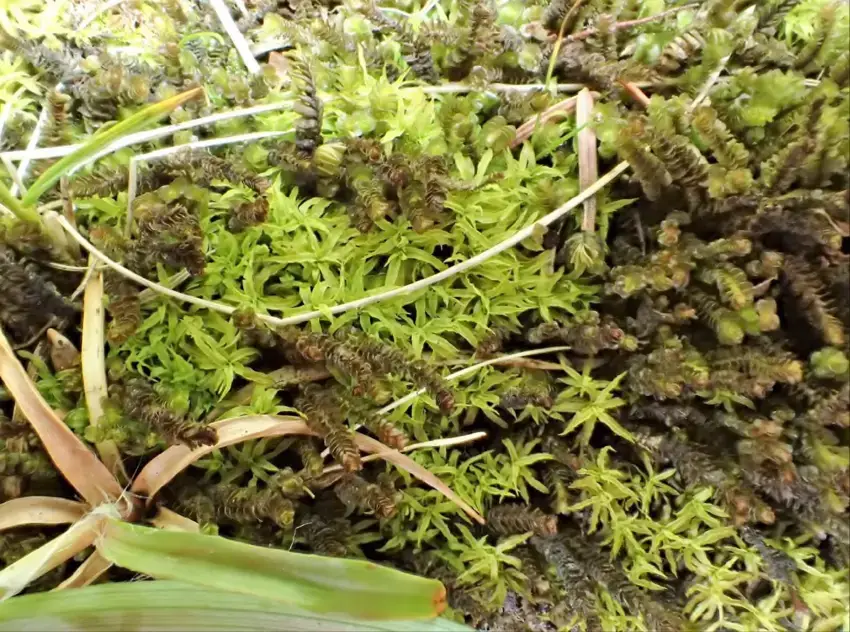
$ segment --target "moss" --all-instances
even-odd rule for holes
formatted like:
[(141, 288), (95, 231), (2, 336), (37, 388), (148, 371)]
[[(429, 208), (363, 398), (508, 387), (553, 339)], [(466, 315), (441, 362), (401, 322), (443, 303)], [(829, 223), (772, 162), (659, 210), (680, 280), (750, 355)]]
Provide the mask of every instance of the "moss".
[[(260, 55), (261, 72), (252, 76), (202, 3), (140, 1), (97, 17), (79, 33), (75, 16), (35, 32), (39, 11), (11, 16), (19, 31), (2, 35), (0, 107), (11, 103), (2, 148), (23, 148), (45, 94), (52, 114), (42, 145), (75, 142), (146, 103), (199, 83), (207, 96), (172, 113), (173, 124), (247, 105), (270, 105), (268, 111), (177, 132), (164, 145), (257, 132), (282, 132), (274, 137), (177, 153), (139, 167), (133, 225), (125, 227), (130, 158), (149, 148), (123, 148), (70, 178), (77, 225), (110, 256), (155, 282), (186, 270), (181, 292), (238, 308), (231, 316), (158, 295), (142, 298), (132, 281), (107, 273), (111, 399), (101, 425), (89, 427), (77, 368), (59, 371), (31, 356), (41, 393), (88, 442), (115, 441), (129, 464), (142, 463), (170, 443), (205, 444), (215, 441), (206, 419), (298, 411), (331, 452), (323, 462), (318, 439), (262, 439), (215, 451), (171, 485), (164, 496), (212, 530), (244, 540), (337, 556), (360, 555), (446, 578), (454, 615), (494, 629), (832, 629), (847, 614), (848, 566), (839, 553), (850, 541), (841, 519), (850, 499), (846, 421), (846, 256), (841, 250), (848, 209), (846, 5), (814, 0), (746, 4), (719, 0), (656, 17), (662, 2), (441, 2), (424, 16), (410, 2), (260, 2), (239, 27), (259, 50), (285, 43), (287, 54)], [(571, 115), (540, 122), (522, 143), (523, 124), (562, 99), (538, 85), (584, 83), (599, 92), (592, 120), (605, 172), (618, 154), (632, 172), (596, 196), (597, 224), (588, 232), (574, 213), (461, 273), (424, 288), (346, 311), (334, 307), (438, 274), (510, 238), (570, 200), (579, 190), (575, 123)], [(10, 222), (2, 228), (5, 294), (0, 320), (20, 344), (50, 325), (76, 341), (80, 318), (72, 294), (82, 277), (50, 268), (51, 239)], [(413, 450), (411, 457), (489, 519), (489, 528), (472, 527), (455, 504), (402, 471), (361, 457), (351, 431), (359, 425), (394, 449), (485, 430), (478, 442)], [(55, 485), (55, 474), (16, 420), (0, 423), (5, 497)], [(449, 370), (495, 355), (559, 344), (570, 350), (483, 367), (449, 382)], [(621, 94), (619, 80), (650, 81), (648, 109)], [(275, 328), (261, 321), (314, 310), (322, 315), (294, 327)], [(99, 32), (140, 54), (103, 49)], [(397, 408), (386, 405), (418, 389), (423, 391)]]

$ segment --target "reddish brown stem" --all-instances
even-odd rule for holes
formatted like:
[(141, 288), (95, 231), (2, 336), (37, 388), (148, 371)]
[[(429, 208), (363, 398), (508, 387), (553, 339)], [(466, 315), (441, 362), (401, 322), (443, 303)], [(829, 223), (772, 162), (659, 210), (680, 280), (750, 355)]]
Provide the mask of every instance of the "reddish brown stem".
[(618, 80), (618, 81), (627, 93), (640, 105), (644, 108), (649, 107), (650, 99), (635, 83), (623, 80)]
[[(511, 145), (512, 149), (517, 147), (530, 137), (536, 129), (550, 121), (559, 118), (564, 118), (570, 114), (575, 110), (577, 97), (573, 96), (559, 102), (540, 113), (535, 115), (530, 119), (525, 122), (518, 128), (514, 139)], [(598, 93), (590, 93), (595, 97), (599, 97)]]
[[(611, 27), (611, 31), (620, 31), (656, 21), (685, 9), (692, 8), (700, 3), (694, 2), (687, 4), (672, 8), (652, 16), (638, 19), (614, 23)], [(586, 39), (598, 33), (600, 29), (590, 28), (570, 35), (566, 37), (566, 41), (577, 41)]]

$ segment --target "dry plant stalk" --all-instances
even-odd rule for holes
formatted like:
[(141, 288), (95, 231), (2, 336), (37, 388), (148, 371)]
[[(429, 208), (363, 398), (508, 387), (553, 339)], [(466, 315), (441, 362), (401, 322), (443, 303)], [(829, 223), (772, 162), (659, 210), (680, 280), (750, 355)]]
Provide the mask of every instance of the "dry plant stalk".
[[(598, 179), (597, 137), (592, 127), (592, 114), (594, 103), (594, 98), (591, 92), (586, 88), (576, 96), (576, 122), (578, 129), (578, 147), (579, 181), (580, 190), (583, 191), (590, 186)], [(581, 225), (581, 230), (585, 232), (591, 232), (595, 230), (597, 207), (596, 195), (584, 200), (584, 206)]]

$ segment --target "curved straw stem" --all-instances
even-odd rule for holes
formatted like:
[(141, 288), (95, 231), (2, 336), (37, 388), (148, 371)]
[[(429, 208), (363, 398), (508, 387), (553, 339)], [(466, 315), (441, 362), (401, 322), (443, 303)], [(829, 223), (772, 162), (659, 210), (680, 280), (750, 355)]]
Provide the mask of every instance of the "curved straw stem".
[[(278, 318), (258, 313), (258, 318), (274, 326), (285, 326), (299, 324), (328, 314), (335, 315), (415, 292), (457, 275), (482, 263), (529, 238), (542, 226), (548, 226), (580, 205), (622, 174), (630, 167), (624, 160), (590, 186), (560, 207), (501, 242), (467, 260), (454, 265), (442, 271), (404, 286), (334, 306), (327, 310), (315, 310), (283, 318)], [(178, 292), (151, 281), (133, 272), (111, 259), (86, 240), (66, 218), (59, 216), (58, 221), (76, 242), (106, 265), (127, 278), (170, 297), (229, 315), (236, 311), (235, 307)]]
[(88, 508), (86, 504), (67, 499), (54, 497), (31, 496), (8, 500), (0, 505), (0, 531), (28, 525), (53, 525), (74, 523), (85, 515)]
[[(501, 363), (513, 359), (531, 356), (570, 350), (570, 346), (555, 346), (539, 349), (533, 349), (505, 355), (489, 359), (453, 372), (444, 378), (447, 381), (452, 381), (475, 372), (480, 369), (489, 366)], [(376, 414), (383, 415), (415, 399), (420, 395), (426, 392), (424, 388), (412, 392), (405, 396), (379, 409)]]

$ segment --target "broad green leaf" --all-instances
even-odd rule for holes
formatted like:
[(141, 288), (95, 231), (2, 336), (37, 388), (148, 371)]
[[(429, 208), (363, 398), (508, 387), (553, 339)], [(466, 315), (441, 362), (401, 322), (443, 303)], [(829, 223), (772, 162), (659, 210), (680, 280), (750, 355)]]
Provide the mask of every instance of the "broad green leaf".
[(203, 88), (194, 88), (149, 106), (126, 119), (95, 134), (80, 148), (55, 163), (36, 180), (22, 199), (22, 205), (26, 207), (35, 205), (43, 194), (47, 192), (61, 177), (77, 166), (89, 159), (99, 151), (122, 136), (135, 132), (156, 121), (184, 103), (198, 96), (202, 92)]
[(268, 598), (316, 613), (342, 613), (355, 618), (378, 620), (433, 618), (445, 608), (445, 589), (440, 582), (408, 574), (363, 560), (349, 560), (297, 553), (245, 544), (216, 536), (161, 530), (109, 520), (97, 547), (105, 558), (117, 565), (159, 579), (172, 579), (202, 585), (213, 589), (230, 590)]
[(68, 591), (40, 593), (18, 597), (0, 605), (0, 631), (44, 630), (53, 629), (69, 632), (102, 632), (131, 629), (137, 632), (168, 632), (174, 630), (185, 632), (228, 632), (234, 630), (285, 630), (295, 632), (464, 632), (471, 628), (443, 619), (415, 622), (400, 620), (375, 622), (358, 620), (339, 614), (318, 614), (298, 609), (286, 604), (252, 595), (223, 591), (172, 581), (149, 581), (141, 582), (105, 584)]

